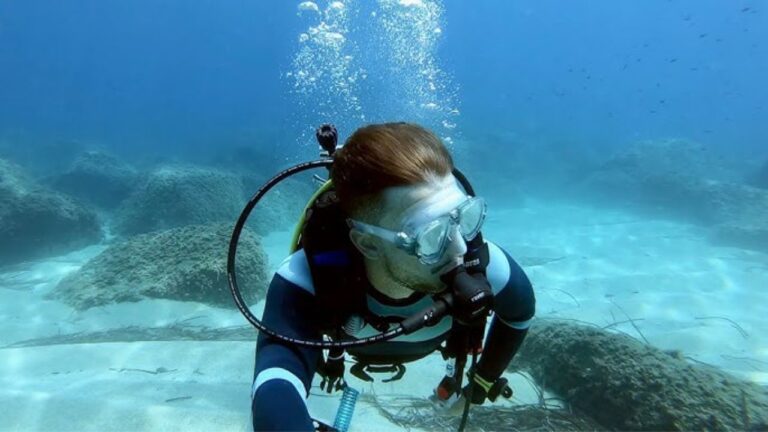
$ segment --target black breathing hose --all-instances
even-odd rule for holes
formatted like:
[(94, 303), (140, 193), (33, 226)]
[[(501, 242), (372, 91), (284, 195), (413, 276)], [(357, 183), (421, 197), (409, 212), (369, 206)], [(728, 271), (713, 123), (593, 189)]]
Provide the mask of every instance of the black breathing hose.
[(229, 287), (236, 305), (243, 316), (255, 327), (260, 331), (273, 337), (299, 346), (323, 348), (343, 348), (367, 345), (389, 340), (404, 334), (409, 334), (427, 325), (433, 324), (447, 314), (452, 304), (452, 296), (449, 292), (442, 296), (433, 304), (416, 314), (406, 319), (396, 328), (367, 338), (341, 341), (304, 340), (282, 335), (265, 326), (260, 320), (255, 317), (246, 304), (240, 292), (235, 273), (236, 254), (240, 236), (247, 220), (253, 209), (268, 191), (283, 179), (304, 171), (320, 167), (328, 167), (332, 165), (332, 159), (322, 159), (314, 161), (302, 163), (278, 173), (256, 192), (243, 209), (234, 227), (229, 246), (227, 262), (227, 274)]

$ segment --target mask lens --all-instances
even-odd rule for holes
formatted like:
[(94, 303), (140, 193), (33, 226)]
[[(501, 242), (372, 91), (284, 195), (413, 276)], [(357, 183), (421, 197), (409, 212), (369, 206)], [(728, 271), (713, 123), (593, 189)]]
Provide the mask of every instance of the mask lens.
[(421, 231), (418, 237), (418, 241), (417, 254), (426, 262), (439, 260), (445, 246), (450, 223), (446, 220), (440, 220), (431, 223)]
[(484, 201), (481, 199), (473, 199), (462, 209), (459, 218), (461, 231), (464, 239), (468, 241), (474, 238), (479, 233), (485, 217), (486, 210)]

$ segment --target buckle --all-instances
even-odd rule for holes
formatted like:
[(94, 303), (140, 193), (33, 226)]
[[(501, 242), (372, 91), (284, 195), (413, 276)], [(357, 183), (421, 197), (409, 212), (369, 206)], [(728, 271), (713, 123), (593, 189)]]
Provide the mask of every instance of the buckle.
[(358, 378), (364, 381), (371, 382), (375, 380), (366, 372), (377, 373), (394, 373), (393, 377), (381, 380), (385, 383), (401, 379), (405, 375), (406, 368), (403, 364), (381, 365), (375, 365), (359, 363), (355, 363), (350, 370), (351, 373)]

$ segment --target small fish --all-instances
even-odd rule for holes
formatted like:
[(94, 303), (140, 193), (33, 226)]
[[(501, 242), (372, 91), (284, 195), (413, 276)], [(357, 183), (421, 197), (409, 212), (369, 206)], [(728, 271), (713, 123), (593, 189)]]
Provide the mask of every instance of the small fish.
[(697, 37), (702, 38), (708, 37), (706, 36), (709, 34), (705, 33), (701, 33), (703, 34), (698, 34), (700, 35)]
[(191, 396), (180, 396), (182, 397), (178, 397), (167, 399), (166, 398), (165, 402), (173, 402), (183, 400), (188, 400), (192, 398)]
[(675, 63), (677, 60), (677, 58), (673, 58), (668, 61), (671, 63)]
[(752, 9), (749, 7), (745, 7), (741, 9), (741, 11), (742, 13), (750, 11)]

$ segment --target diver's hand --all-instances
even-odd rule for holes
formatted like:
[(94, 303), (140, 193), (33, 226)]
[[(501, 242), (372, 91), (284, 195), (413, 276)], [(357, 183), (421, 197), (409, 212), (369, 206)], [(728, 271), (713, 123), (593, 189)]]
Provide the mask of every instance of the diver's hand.
[(462, 394), (465, 398), (469, 398), (473, 404), (481, 405), (487, 399), (494, 403), (499, 396), (509, 399), (512, 396), (513, 392), (506, 378), (501, 377), (492, 382), (485, 379), (475, 372), (472, 381), (465, 386), (462, 390)]

